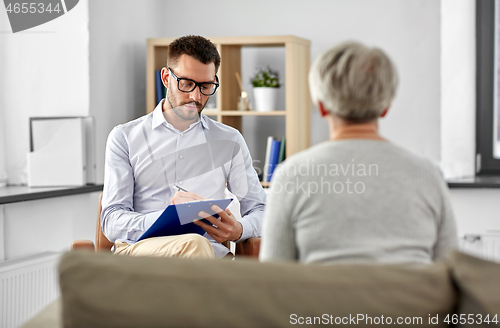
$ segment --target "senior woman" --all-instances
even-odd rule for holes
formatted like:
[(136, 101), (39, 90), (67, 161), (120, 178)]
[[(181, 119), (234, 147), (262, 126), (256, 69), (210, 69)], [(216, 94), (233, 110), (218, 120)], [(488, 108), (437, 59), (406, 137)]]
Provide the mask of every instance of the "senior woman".
[(330, 136), (329, 140), (288, 158), (277, 170), (273, 176), (264, 219), (260, 255), (260, 261), (295, 260), (304, 263), (376, 262), (391, 263), (429, 263), (436, 259), (445, 257), (457, 244), (456, 226), (446, 185), (437, 166), (426, 159), (410, 152), (384, 139), (378, 132), (378, 119), (387, 114), (397, 89), (398, 79), (395, 67), (384, 51), (348, 41), (325, 52), (314, 62), (309, 75), (310, 88), (313, 101), (318, 107), (321, 115), (329, 124)]

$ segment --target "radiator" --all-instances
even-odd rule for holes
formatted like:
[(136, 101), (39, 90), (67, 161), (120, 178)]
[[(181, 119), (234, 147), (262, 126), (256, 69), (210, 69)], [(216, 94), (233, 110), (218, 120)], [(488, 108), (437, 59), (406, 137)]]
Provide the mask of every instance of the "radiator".
[(483, 234), (468, 234), (462, 237), (460, 246), (460, 250), (471, 255), (495, 262), (500, 262), (500, 233), (485, 233)]
[(60, 254), (51, 252), (16, 260), (0, 262), (0, 328), (17, 328), (45, 307), (59, 296), (59, 290), (57, 278), (57, 265)]

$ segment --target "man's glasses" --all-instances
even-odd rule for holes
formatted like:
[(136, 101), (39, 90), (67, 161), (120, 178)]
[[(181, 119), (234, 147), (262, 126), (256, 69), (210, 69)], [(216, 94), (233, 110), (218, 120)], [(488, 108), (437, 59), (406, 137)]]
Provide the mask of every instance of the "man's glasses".
[(219, 86), (219, 80), (216, 74), (216, 82), (197, 82), (193, 80), (185, 78), (178, 78), (172, 71), (168, 66), (167, 68), (170, 73), (176, 80), (178, 84), (178, 90), (187, 93), (191, 92), (198, 86), (200, 91), (202, 95), (210, 96), (214, 94)]

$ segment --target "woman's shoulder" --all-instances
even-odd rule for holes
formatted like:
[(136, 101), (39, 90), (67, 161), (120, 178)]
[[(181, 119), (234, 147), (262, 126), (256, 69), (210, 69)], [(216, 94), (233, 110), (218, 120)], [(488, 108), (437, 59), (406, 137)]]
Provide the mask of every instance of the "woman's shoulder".
[(393, 166), (413, 170), (438, 172), (440, 175), (440, 170), (437, 164), (433, 163), (430, 159), (411, 151), (391, 142), (379, 140), (353, 139), (348, 140), (328, 141), (320, 143), (287, 158), (282, 164), (285, 165), (313, 165), (321, 163), (333, 163), (337, 162), (341, 163), (347, 161), (363, 162), (384, 163), (389, 166)]

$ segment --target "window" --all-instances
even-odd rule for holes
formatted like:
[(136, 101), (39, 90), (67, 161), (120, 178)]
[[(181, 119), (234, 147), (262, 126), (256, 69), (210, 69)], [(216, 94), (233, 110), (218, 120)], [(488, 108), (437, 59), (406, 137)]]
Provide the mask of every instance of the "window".
[(477, 69), (476, 104), (476, 173), (479, 175), (496, 175), (500, 174), (500, 92), (499, 88), (500, 72), (500, 53), (499, 30), (500, 26), (499, 21), (500, 18), (498, 0), (476, 0), (476, 65)]

